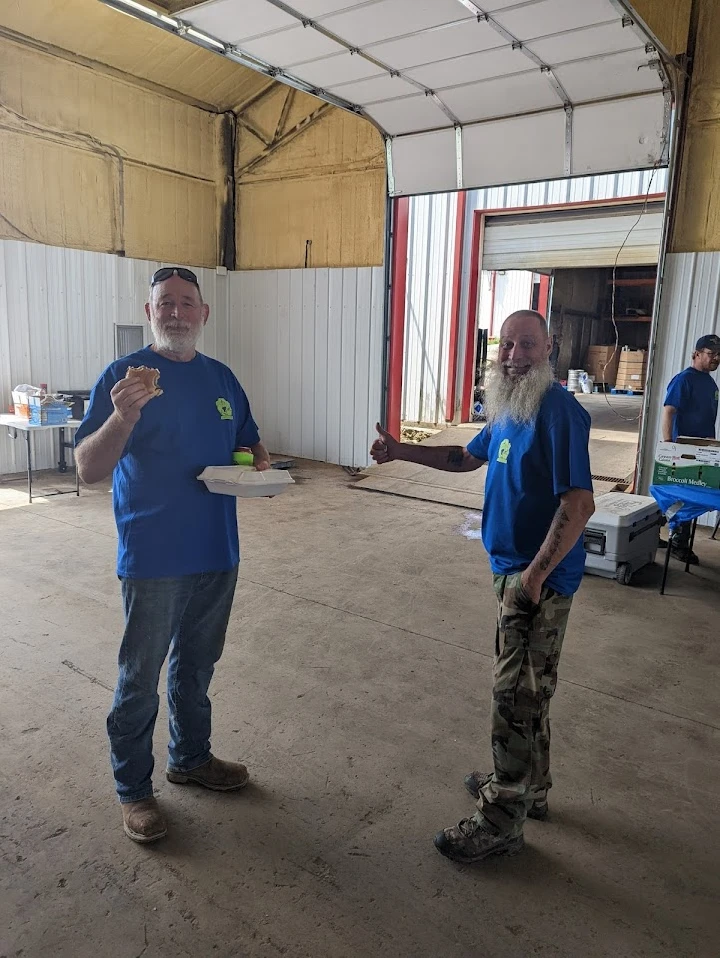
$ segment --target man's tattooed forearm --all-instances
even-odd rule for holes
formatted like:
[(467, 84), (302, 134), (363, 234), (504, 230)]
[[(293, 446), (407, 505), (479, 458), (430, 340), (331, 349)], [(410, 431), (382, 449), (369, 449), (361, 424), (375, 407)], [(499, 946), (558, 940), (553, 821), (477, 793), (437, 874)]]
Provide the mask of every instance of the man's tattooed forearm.
[(551, 537), (548, 548), (543, 552), (539, 562), (539, 568), (543, 571), (547, 570), (553, 558), (559, 549), (561, 544), (565, 529), (570, 520), (564, 506), (560, 506), (555, 515), (550, 529)]
[(464, 449), (460, 446), (454, 446), (449, 449), (447, 456), (447, 461), (450, 466), (459, 467), (462, 463), (464, 459)]

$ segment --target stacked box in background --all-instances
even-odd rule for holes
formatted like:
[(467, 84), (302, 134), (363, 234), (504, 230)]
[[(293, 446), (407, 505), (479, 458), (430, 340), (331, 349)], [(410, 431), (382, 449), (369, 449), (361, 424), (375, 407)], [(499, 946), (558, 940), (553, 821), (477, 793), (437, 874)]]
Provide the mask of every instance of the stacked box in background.
[(611, 387), (615, 386), (620, 355), (620, 350), (613, 345), (590, 345), (587, 350), (584, 369), (592, 377), (595, 385), (604, 384)]
[(645, 390), (648, 354), (646, 350), (634, 350), (624, 346), (620, 353), (615, 387), (619, 390), (631, 390), (641, 392)]

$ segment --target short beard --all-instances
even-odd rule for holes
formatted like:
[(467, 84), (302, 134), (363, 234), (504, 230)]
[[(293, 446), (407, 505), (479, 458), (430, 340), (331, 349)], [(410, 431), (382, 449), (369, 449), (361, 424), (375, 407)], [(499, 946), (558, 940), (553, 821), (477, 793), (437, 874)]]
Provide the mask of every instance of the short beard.
[(155, 322), (151, 322), (151, 326), (153, 334), (155, 346), (159, 349), (165, 351), (178, 354), (186, 352), (195, 347), (200, 337), (201, 330), (193, 331), (192, 329), (182, 332), (171, 332), (161, 329)]
[(507, 420), (520, 424), (532, 424), (535, 420), (543, 399), (554, 381), (553, 372), (547, 361), (529, 370), (525, 375), (515, 378), (505, 375), (501, 363), (495, 363), (489, 368), (486, 381), (484, 411), (488, 424), (498, 423)]

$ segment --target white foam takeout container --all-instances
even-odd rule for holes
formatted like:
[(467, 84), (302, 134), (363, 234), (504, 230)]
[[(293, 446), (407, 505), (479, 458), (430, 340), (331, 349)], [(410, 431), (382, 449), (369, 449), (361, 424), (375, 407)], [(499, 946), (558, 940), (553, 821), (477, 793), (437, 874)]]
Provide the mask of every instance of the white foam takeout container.
[(286, 471), (270, 469), (258, 472), (253, 466), (219, 466), (207, 467), (197, 478), (205, 483), (208, 490), (212, 493), (242, 497), (274, 497), (285, 491), (294, 481)]

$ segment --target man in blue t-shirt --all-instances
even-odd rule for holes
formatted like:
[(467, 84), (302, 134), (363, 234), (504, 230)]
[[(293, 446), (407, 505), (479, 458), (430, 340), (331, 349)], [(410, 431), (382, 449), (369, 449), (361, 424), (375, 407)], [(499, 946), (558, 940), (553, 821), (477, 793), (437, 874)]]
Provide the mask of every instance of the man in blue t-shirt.
[[(155, 343), (109, 365), (94, 387), (87, 414), (75, 437), (78, 472), (85, 483), (96, 483), (112, 474), (114, 510), (118, 532), (117, 572), (121, 582), (126, 625), (119, 655), (119, 678), (107, 723), (113, 769), (126, 834), (136, 842), (149, 843), (166, 835), (166, 820), (152, 792), (152, 737), (158, 710), (158, 685), (161, 668), (169, 652), (167, 683), (170, 735), (167, 780), (176, 783), (196, 783), (218, 791), (241, 789), (250, 780), (245, 765), (218, 760), (210, 751), (211, 707), (207, 694), (215, 664), (222, 652), (238, 574), (239, 550), (235, 498), (210, 493), (197, 477), (206, 466), (230, 464), (236, 447), (250, 447), (257, 469), (269, 468), (269, 459), (242, 388), (229, 368), (197, 352), (195, 346), (210, 315), (194, 273), (181, 267), (161, 268), (152, 276), (147, 313)], [(159, 393), (139, 378), (125, 378), (130, 366), (159, 371)]]
[(471, 471), (488, 462), (481, 535), (489, 555), (498, 606), (493, 685), (492, 720), (493, 772), (468, 774), (464, 784), (478, 801), (476, 815), (436, 834), (435, 845), (441, 853), (459, 862), (474, 863), (493, 855), (514, 853), (522, 848), (525, 817), (544, 818), (547, 813), (547, 792), (551, 785), (549, 766), (549, 703), (556, 687), (558, 663), (570, 608), (584, 572), (583, 530), (594, 509), (588, 450), (590, 418), (578, 401), (554, 381), (548, 359), (551, 347), (544, 318), (538, 312), (523, 310), (510, 315), (501, 329), (498, 363), (488, 376), (485, 398), (487, 425), (466, 447), (436, 447), (401, 443), (378, 426), (379, 435), (370, 452), (378, 464), (399, 458), (450, 472)]
[[(718, 409), (718, 384), (712, 375), (720, 365), (720, 337), (713, 333), (702, 337), (697, 341), (690, 366), (674, 377), (668, 387), (662, 415), (662, 435), (664, 441), (675, 441), (678, 437), (715, 438)], [(698, 564), (698, 557), (690, 548), (691, 523), (678, 523), (670, 520), (671, 535), (669, 545), (673, 555), (682, 561)]]

